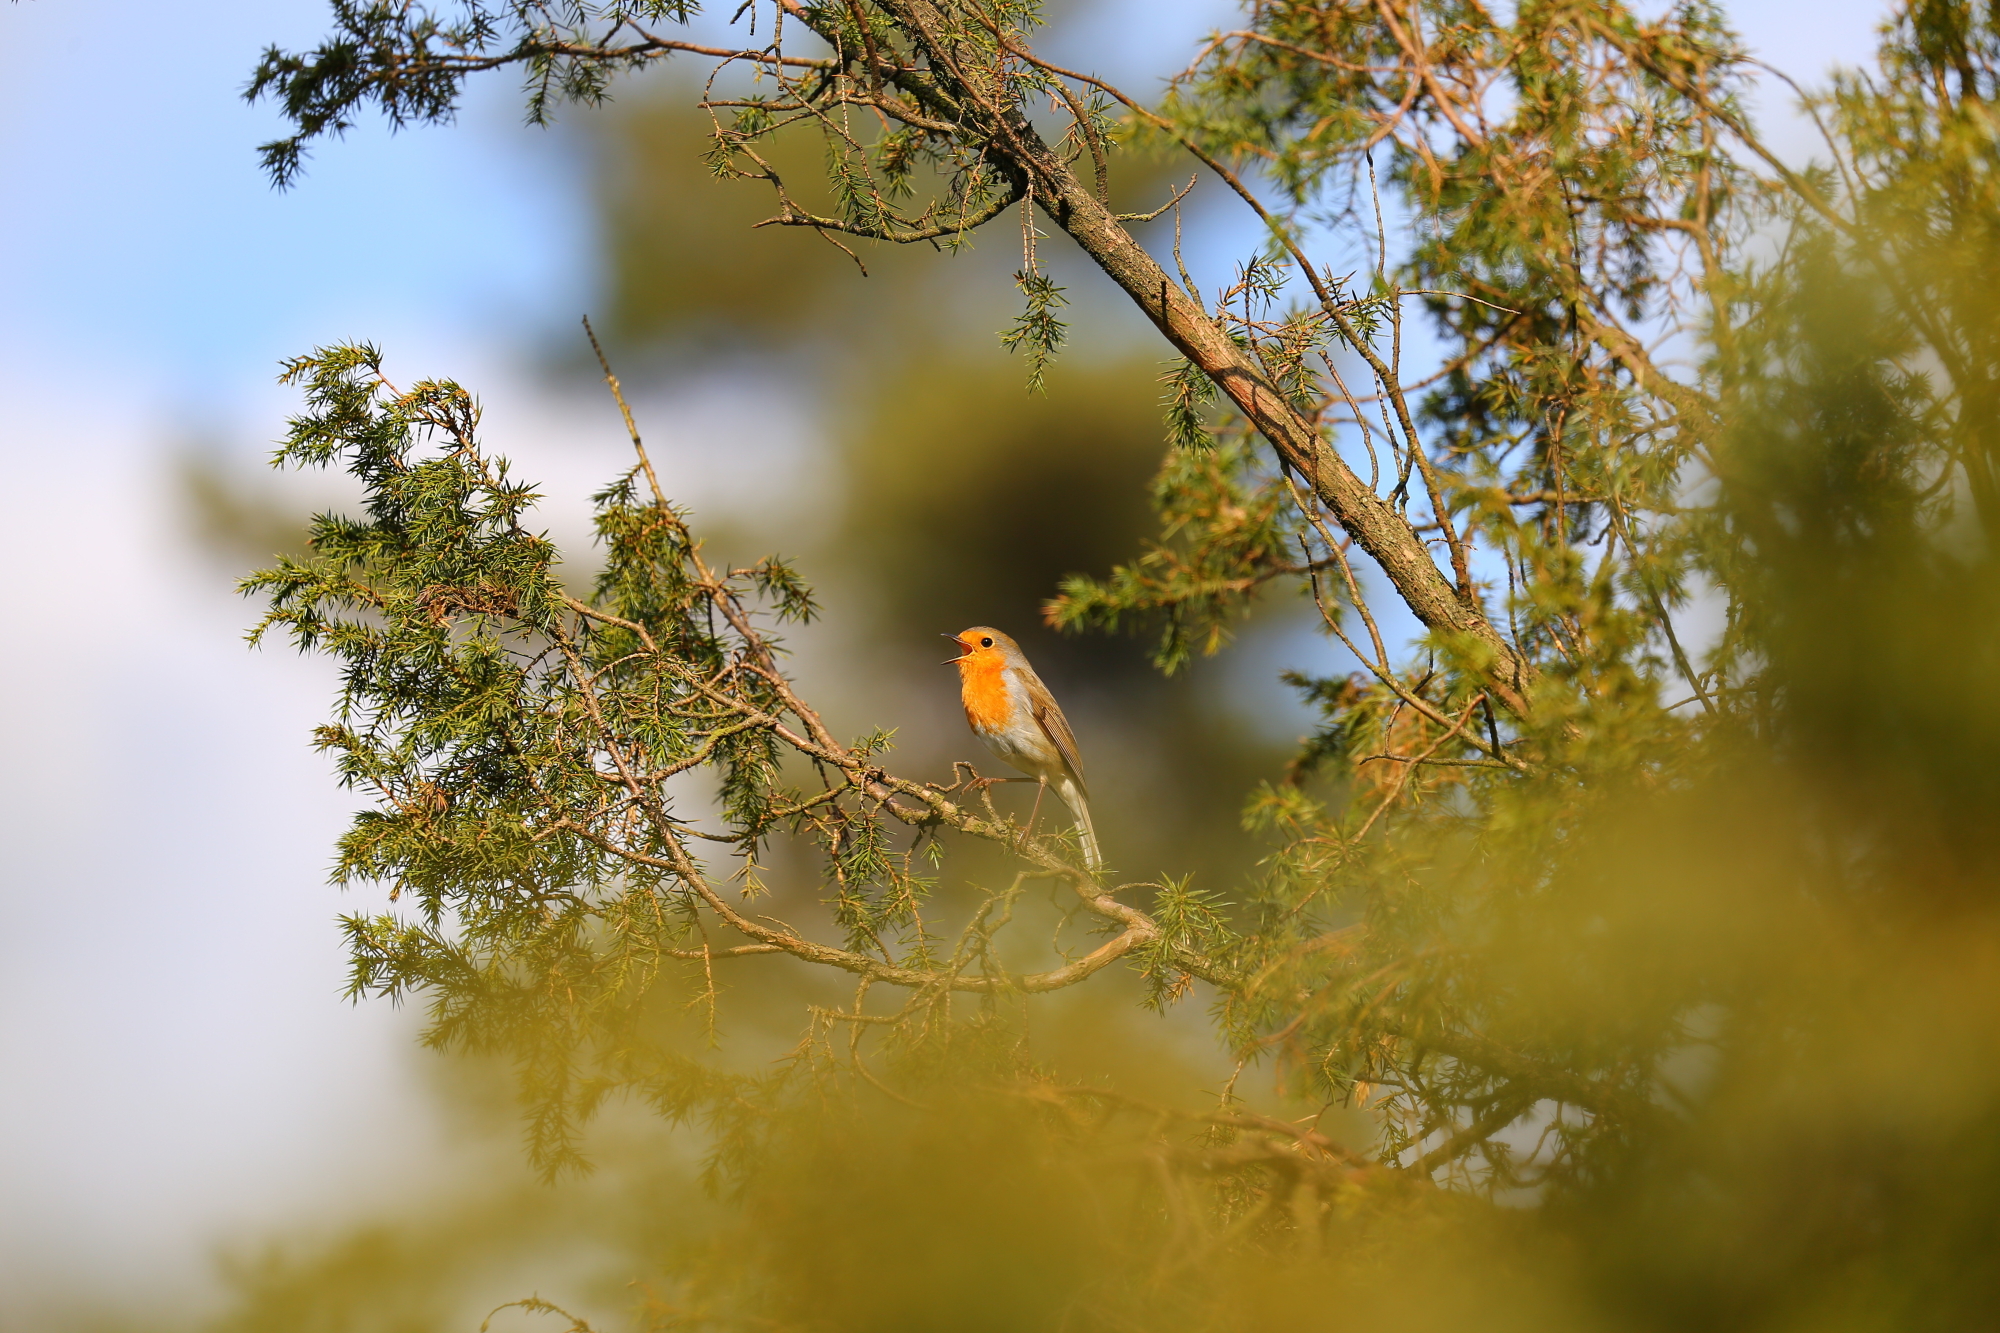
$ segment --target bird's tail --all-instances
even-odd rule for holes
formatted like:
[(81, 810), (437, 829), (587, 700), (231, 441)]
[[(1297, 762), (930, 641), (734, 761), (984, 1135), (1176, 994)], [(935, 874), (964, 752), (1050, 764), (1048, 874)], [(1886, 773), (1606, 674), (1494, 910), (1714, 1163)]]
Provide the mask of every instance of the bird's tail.
[(1080, 846), (1086, 866), (1093, 871), (1101, 870), (1103, 863), (1087, 801), (1080, 783), (1065, 775), (1052, 784), (1075, 818)]

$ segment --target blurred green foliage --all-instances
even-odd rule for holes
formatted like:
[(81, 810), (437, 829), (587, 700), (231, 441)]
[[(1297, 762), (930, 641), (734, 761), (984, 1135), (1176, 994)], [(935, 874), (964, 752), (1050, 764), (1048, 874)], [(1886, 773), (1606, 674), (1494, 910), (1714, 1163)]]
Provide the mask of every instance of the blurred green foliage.
[[(755, 355), (802, 340), (825, 341), (830, 320), (857, 313), (872, 336), (886, 336), (893, 328), (884, 308), (908, 305), (909, 286), (932, 269), (927, 257), (888, 246), (866, 253), (867, 278), (854, 261), (811, 233), (755, 226), (772, 214), (767, 196), (751, 189), (717, 188), (702, 160), (709, 143), (709, 118), (691, 105), (700, 94), (675, 79), (593, 121), (594, 179), (601, 253), (607, 266), (610, 327), (627, 340), (659, 339), (712, 352), (718, 343)], [(773, 142), (770, 158), (787, 176), (809, 182), (818, 175), (820, 147), (811, 132), (797, 132)]]
[(187, 443), (175, 451), (173, 483), (181, 501), (183, 518), (202, 548), (225, 557), (238, 568), (259, 563), (281, 553), (296, 553), (306, 550), (310, 533), (289, 502), (262, 484), (264, 477), (247, 477), (225, 461), (226, 455), (201, 443)]

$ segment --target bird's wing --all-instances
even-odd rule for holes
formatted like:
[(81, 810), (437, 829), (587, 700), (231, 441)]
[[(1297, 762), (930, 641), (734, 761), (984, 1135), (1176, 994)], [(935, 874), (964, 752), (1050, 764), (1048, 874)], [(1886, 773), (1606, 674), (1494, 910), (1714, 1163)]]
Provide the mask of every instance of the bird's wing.
[(1072, 777), (1081, 789), (1084, 785), (1078, 747), (1073, 733), (1063, 714), (1045, 685), (1036, 677), (1030, 676), (1026, 682), (1031, 712), (1041, 729), (1060, 754)]

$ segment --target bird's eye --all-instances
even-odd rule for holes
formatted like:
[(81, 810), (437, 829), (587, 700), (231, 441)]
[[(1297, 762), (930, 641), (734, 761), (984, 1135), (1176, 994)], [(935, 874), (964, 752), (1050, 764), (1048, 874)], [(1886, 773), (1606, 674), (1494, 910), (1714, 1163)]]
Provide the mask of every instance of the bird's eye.
[(991, 648), (993, 645), (993, 639), (990, 637), (982, 637), (980, 643), (983, 648)]

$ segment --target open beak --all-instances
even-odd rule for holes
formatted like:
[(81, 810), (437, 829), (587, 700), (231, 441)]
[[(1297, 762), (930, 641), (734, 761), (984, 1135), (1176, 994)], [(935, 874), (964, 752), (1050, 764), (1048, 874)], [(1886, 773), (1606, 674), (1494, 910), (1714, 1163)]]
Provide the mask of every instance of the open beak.
[[(955, 634), (945, 633), (941, 636), (952, 640), (954, 644), (963, 649), (965, 646), (962, 640)], [(941, 664), (948, 665), (955, 664), (970, 656), (970, 651), (968, 650), (957, 657), (948, 660)]]

